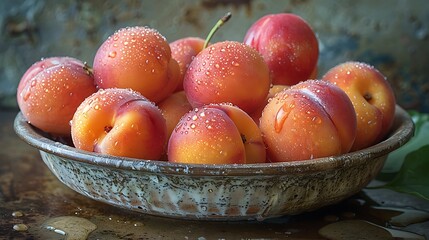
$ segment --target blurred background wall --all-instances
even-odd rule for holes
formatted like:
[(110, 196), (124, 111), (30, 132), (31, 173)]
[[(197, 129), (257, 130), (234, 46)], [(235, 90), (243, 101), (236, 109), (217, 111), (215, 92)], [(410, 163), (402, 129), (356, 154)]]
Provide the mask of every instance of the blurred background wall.
[(348, 60), (355, 60), (370, 63), (380, 70), (388, 79), (394, 88), (399, 104), (406, 108), (429, 112), (429, 2), (425, 0), (393, 0), (389, 1), (375, 0), (345, 0), (341, 1), (331, 0), (320, 1), (302, 0), (277, 1), (251, 0), (204, 0), (196, 1), (174, 0), (143, 1), (125, 0), (120, 1), (106, 0), (82, 1), (74, 0), (8, 0), (0, 2), (0, 109), (18, 109), (15, 97), (17, 85), (22, 75), (32, 63), (44, 57), (57, 56), (72, 56), (92, 64), (96, 50), (106, 38), (121, 27), (139, 25), (154, 27), (170, 41), (187, 36), (198, 36), (204, 38), (218, 19), (228, 11), (232, 12), (232, 18), (215, 36), (212, 42), (224, 40), (242, 41), (247, 30), (254, 21), (267, 14), (285, 12), (295, 13), (307, 20), (317, 34), (320, 48), (319, 75), (323, 75), (329, 68)]

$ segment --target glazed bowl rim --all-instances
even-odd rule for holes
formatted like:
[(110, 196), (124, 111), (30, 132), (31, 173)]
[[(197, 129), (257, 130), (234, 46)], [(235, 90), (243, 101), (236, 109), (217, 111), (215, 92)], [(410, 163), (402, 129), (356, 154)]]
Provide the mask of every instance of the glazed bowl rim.
[(252, 176), (257, 175), (268, 176), (290, 174), (306, 174), (359, 165), (371, 160), (385, 155), (405, 144), (414, 135), (414, 124), (409, 114), (403, 109), (396, 104), (394, 123), (390, 135), (384, 140), (374, 145), (364, 149), (340, 155), (301, 161), (270, 163), (242, 164), (192, 164), (174, 163), (165, 161), (137, 159), (107, 155), (91, 152), (81, 150), (53, 140), (43, 135), (41, 131), (29, 124), (21, 112), (16, 115), (14, 122), (14, 129), (17, 135), (28, 144), (36, 148), (41, 151), (74, 161), (111, 168), (115, 169), (167, 174), (195, 176)]

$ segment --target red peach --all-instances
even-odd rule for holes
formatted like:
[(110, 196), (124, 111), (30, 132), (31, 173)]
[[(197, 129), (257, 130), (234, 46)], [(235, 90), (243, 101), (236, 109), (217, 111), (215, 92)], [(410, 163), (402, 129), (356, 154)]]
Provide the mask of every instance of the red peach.
[(318, 41), (314, 32), (308, 23), (298, 15), (287, 13), (280, 13), (266, 15), (256, 21), (248, 30), (244, 38), (244, 43), (254, 48), (261, 53), (271, 72), (273, 84), (293, 85), (299, 82), (309, 79), (316, 66), (319, 54)]
[(228, 102), (237, 106), (248, 113), (252, 112), (263, 105), (269, 90), (271, 82), (267, 65), (261, 56), (257, 51), (246, 45), (238, 42), (229, 41), (215, 43), (201, 51), (194, 59), (190, 65), (184, 79), (184, 90), (190, 103), (194, 107), (200, 107), (207, 104)]
[(197, 37), (185, 37), (187, 38), (182, 38), (170, 43), (171, 52), (172, 58), (176, 60), (179, 65), (180, 69), (180, 75), (179, 79), (180, 79), (179, 83), (175, 91), (183, 91), (183, 80), (186, 72), (190, 64), (194, 58), (203, 48), (205, 40)]
[(20, 109), (27, 121), (37, 128), (54, 135), (66, 136), (70, 136), (70, 121), (77, 108), (85, 98), (97, 91), (93, 78), (84, 64), (84, 63), (77, 59), (69, 57), (51, 57), (39, 61), (33, 64), (25, 73), (21, 79), (17, 89), (17, 101)]
[(326, 82), (313, 80), (308, 80), (284, 90), (276, 95), (266, 106), (263, 111), (260, 121), (260, 126), (267, 148), (268, 155), (270, 160), (276, 162), (304, 160), (330, 156), (346, 153), (350, 150), (356, 135), (356, 116), (352, 103), (344, 91), (334, 85)]

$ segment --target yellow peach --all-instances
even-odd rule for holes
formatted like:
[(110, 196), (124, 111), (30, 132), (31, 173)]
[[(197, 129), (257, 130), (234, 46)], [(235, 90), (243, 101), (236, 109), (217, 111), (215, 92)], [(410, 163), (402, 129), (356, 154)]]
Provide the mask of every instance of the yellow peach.
[(167, 139), (166, 124), (161, 112), (153, 103), (149, 101), (140, 94), (129, 89), (110, 88), (105, 90), (101, 89), (83, 101), (74, 115), (72, 121), (71, 130), (73, 143), (75, 147), (83, 150), (118, 156), (152, 160), (158, 160), (164, 152)]
[(352, 150), (358, 150), (372, 145), (383, 139), (390, 130), (393, 123), (396, 102), (393, 90), (386, 78), (375, 68), (369, 64), (358, 62), (345, 62), (334, 67), (325, 74), (322, 79), (335, 84), (346, 92), (355, 108), (357, 120), (357, 135)]

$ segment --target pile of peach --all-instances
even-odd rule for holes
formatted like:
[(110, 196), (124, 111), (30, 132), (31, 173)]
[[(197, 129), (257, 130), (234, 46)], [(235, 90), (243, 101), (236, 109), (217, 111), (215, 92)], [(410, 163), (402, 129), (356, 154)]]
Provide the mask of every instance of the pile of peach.
[(202, 38), (188, 37), (169, 43), (157, 30), (146, 27), (127, 27), (119, 30), (102, 43), (95, 55), (92, 67), (73, 57), (50, 57), (34, 63), (24, 74), (17, 89), (17, 99), (21, 112), (30, 124), (54, 136), (70, 136), (75, 147), (83, 150), (138, 159), (161, 160), (182, 163), (216, 164), (277, 162), (304, 160), (337, 155), (365, 148), (383, 140), (391, 128), (396, 104), (392, 89), (385, 77), (375, 68), (365, 63), (349, 61), (333, 67), (318, 80), (309, 80), (316, 78), (319, 49), (315, 33), (306, 21), (294, 14), (271, 14), (261, 18), (248, 29), (243, 42), (223, 41), (206, 45)]

